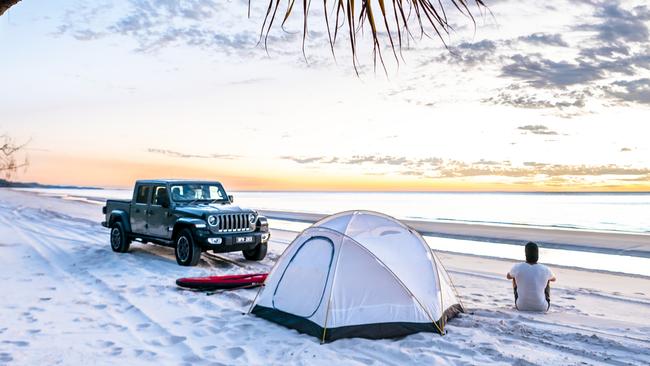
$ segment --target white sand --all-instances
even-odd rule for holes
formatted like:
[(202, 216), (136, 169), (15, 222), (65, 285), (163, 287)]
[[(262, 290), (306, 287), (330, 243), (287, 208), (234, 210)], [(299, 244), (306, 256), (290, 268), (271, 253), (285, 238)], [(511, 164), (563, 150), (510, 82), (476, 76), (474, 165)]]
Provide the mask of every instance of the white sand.
[(503, 276), (513, 262), (453, 254), (440, 254), (470, 312), (450, 322), (447, 336), (421, 333), (398, 340), (371, 340), (348, 339), (321, 346), (316, 339), (245, 314), (256, 290), (242, 290), (209, 295), (178, 290), (174, 284), (176, 277), (267, 271), (294, 236), (295, 232), (274, 230), (270, 254), (262, 263), (247, 262), (237, 253), (227, 254), (243, 266), (204, 258), (198, 268), (177, 267), (171, 249), (135, 243), (128, 254), (113, 254), (108, 243), (108, 230), (100, 227), (101, 213), (98, 205), (43, 197), (30, 193), (0, 189), (0, 279), (2, 286), (0, 301), (0, 365), (73, 364), (274, 364), (395, 364), (463, 364), (572, 365), (577, 364), (626, 365), (650, 365), (650, 279), (570, 269), (553, 268), (560, 279), (552, 290), (553, 306), (548, 314), (519, 313), (513, 309), (511, 287)]

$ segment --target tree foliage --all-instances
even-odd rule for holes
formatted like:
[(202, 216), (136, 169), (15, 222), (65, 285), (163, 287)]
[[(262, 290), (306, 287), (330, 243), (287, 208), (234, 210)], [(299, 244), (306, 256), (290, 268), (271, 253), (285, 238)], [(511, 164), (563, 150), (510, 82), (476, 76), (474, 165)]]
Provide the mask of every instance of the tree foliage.
[[(370, 30), (373, 44), (373, 59), (376, 68), (377, 59), (386, 70), (381, 49), (385, 46), (389, 47), (395, 59), (399, 63), (398, 51), (401, 54), (402, 44), (416, 38), (436, 36), (446, 47), (445, 36), (454, 29), (447, 15), (449, 8), (462, 14), (475, 25), (475, 19), (470, 7), (473, 2), (478, 12), (482, 14), (487, 8), (483, 0), (328, 0), (323, 0), (322, 3), (325, 22), (331, 50), (333, 54), (339, 30), (343, 29), (347, 34), (352, 55), (352, 61), (356, 71), (358, 66), (357, 51), (357, 37), (366, 25)], [(308, 30), (308, 18), (312, 0), (268, 0), (268, 5), (259, 40), (264, 40), (265, 46), (270, 31), (277, 17), (282, 16), (282, 29), (292, 13), (296, 12), (295, 7), (300, 7), (303, 17), (303, 53)], [(281, 3), (286, 3), (286, 10), (278, 12)], [(382, 45), (382, 38), (387, 43)], [(380, 37), (382, 33), (386, 36)]]
[(18, 156), (26, 147), (27, 143), (21, 144), (17, 144), (8, 135), (2, 135), (0, 138), (0, 173), (4, 175), (8, 179), (20, 168), (28, 166), (28, 162), (26, 158), (20, 162), (18, 160)]
[(0, 0), (0, 16), (2, 16), (5, 12), (7, 10), (11, 7), (19, 2), (21, 0)]

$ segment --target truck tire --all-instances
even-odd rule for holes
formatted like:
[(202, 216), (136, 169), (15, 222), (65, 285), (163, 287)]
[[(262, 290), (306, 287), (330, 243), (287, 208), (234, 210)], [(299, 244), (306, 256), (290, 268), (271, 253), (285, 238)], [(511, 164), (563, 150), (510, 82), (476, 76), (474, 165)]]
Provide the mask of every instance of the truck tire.
[(182, 266), (195, 266), (199, 263), (201, 254), (201, 248), (195, 241), (191, 230), (187, 229), (182, 229), (175, 239), (175, 255), (178, 264)]
[(128, 252), (131, 242), (121, 222), (117, 221), (111, 225), (110, 240), (111, 248), (114, 252), (123, 253)]
[(267, 253), (267, 243), (260, 243), (254, 248), (246, 250), (243, 250), (242, 252), (244, 256), (247, 260), (260, 261), (265, 258), (265, 257)]

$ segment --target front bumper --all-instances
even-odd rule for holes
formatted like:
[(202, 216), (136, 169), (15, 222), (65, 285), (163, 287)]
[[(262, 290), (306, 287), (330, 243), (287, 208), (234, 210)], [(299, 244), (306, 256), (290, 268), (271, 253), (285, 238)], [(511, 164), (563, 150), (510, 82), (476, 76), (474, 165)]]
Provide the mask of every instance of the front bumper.
[[(198, 244), (205, 250), (211, 250), (217, 253), (240, 251), (254, 248), (261, 243), (266, 243), (270, 238), (270, 233), (257, 231), (258, 232), (223, 234), (215, 234), (207, 230), (197, 230), (195, 240), (196, 238)], [(250, 238), (250, 242), (239, 243), (237, 238)], [(210, 243), (208, 239), (222, 239), (219, 244)]]

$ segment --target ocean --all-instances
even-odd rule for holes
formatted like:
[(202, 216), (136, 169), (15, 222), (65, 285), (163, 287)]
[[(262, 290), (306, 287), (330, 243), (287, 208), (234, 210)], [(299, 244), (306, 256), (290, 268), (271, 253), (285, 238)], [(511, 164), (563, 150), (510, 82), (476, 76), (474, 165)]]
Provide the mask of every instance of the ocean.
[[(640, 233), (650, 233), (650, 193), (460, 193), (410, 192), (232, 192), (236, 204), (261, 209), (330, 214), (347, 210), (369, 210), (382, 212), (400, 219), (495, 224), (520, 225)], [(108, 198), (130, 199), (131, 190), (42, 189), (26, 189), (54, 195), (59, 195), (92, 200), (100, 202)]]
[[(235, 204), (259, 209), (329, 214), (347, 210), (363, 209), (382, 212), (400, 219), (510, 225), (552, 228), (572, 228), (599, 231), (650, 233), (650, 193), (460, 193), (332, 192), (229, 192), (235, 196)], [(541, 248), (545, 263), (556, 265), (645, 276), (650, 278), (650, 258), (576, 250)], [(436, 250), (515, 260), (520, 260), (522, 256), (522, 246), (496, 242), (474, 241), (424, 236), (430, 246)], [(20, 189), (70, 199), (90, 201), (100, 205), (108, 198), (131, 199), (131, 190), (87, 189)], [(286, 221), (274, 219), (270, 221), (271, 227), (299, 231), (308, 227), (309, 223)]]

